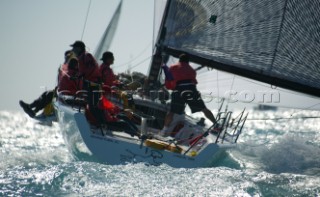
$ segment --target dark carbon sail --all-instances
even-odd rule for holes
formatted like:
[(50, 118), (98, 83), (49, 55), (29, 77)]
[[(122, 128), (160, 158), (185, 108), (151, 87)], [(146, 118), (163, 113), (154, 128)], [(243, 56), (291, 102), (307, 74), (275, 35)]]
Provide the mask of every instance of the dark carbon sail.
[(158, 41), (158, 50), (165, 53), (176, 57), (184, 52), (189, 54), (192, 62), (224, 71), (281, 87), (320, 97), (320, 8), (320, 1), (308, 0), (250, 0), (169, 0), (163, 23)]

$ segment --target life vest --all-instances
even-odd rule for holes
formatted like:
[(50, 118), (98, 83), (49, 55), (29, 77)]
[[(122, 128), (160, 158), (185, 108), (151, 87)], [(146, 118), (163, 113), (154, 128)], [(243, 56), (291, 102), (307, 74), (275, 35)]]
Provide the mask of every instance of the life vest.
[(79, 70), (80, 76), (83, 76), (85, 80), (96, 82), (98, 82), (100, 77), (101, 77), (101, 73), (100, 75), (98, 64), (93, 56), (89, 53), (86, 52), (78, 56), (79, 66)]
[(106, 95), (110, 96), (115, 103), (116, 103), (124, 109), (130, 109), (134, 110), (135, 108), (135, 106), (133, 100), (129, 100), (129, 97), (126, 91), (117, 90), (113, 90), (110, 92), (106, 92)]
[(43, 114), (46, 116), (50, 116), (50, 115), (54, 114), (54, 108), (52, 102), (50, 103), (46, 106), (45, 107), (43, 110)]
[(76, 79), (72, 79), (71, 77), (75, 76), (77, 72), (73, 70), (68, 70), (67, 72), (63, 72), (60, 78), (58, 85), (58, 92), (63, 94), (66, 95), (75, 95), (77, 92), (78, 91), (82, 89), (82, 80)]
[(111, 86), (109, 87), (116, 85), (116, 76), (113, 71), (110, 67), (110, 66), (111, 65), (107, 64), (104, 63), (100, 65), (99, 70), (101, 75), (102, 81), (105, 84), (103, 85)]
[(100, 100), (99, 99), (98, 107), (104, 111), (105, 118), (107, 122), (114, 122), (120, 120), (116, 117), (120, 112), (120, 108), (107, 99), (105, 96), (102, 96)]
[(61, 65), (58, 72), (58, 82), (59, 82), (63, 73), (68, 71), (68, 65), (69, 64), (65, 63)]
[[(114, 113), (111, 108), (113, 108), (108, 104), (99, 102), (99, 106), (97, 107), (102, 110), (104, 117), (102, 118), (104, 118), (106, 122), (115, 122), (119, 120), (116, 116), (119, 113)], [(85, 114), (86, 118), (90, 124), (94, 125), (98, 125), (99, 122), (98, 121), (95, 117), (90, 110), (90, 109), (89, 105), (86, 105), (85, 110)], [(103, 109), (107, 106), (109, 109)], [(106, 106), (104, 106), (105, 104)]]
[[(53, 102), (52, 102), (53, 100), (56, 96), (56, 88), (51, 92), (53, 92), (52, 99), (50, 103), (46, 105), (43, 109), (43, 115), (48, 116), (54, 115), (55, 111), (54, 110)], [(46, 94), (48, 95), (51, 93)], [(49, 100), (49, 95), (48, 98)]]
[(60, 79), (62, 74), (63, 73), (68, 71), (68, 65), (71, 59), (77, 59), (76, 54), (74, 52), (70, 51), (65, 57), (65, 62), (59, 67), (58, 76), (58, 83)]
[(129, 108), (129, 105), (127, 92), (123, 91), (122, 90), (120, 94), (120, 98), (121, 100), (123, 105), (123, 109), (125, 109)]
[(165, 81), (166, 88), (173, 90), (176, 88), (177, 84), (177, 82), (181, 81), (190, 80), (193, 84), (197, 84), (196, 75), (196, 71), (187, 63), (183, 62), (179, 62), (170, 66), (169, 71), (171, 74), (173, 78), (173, 80), (166, 80), (166, 83)]

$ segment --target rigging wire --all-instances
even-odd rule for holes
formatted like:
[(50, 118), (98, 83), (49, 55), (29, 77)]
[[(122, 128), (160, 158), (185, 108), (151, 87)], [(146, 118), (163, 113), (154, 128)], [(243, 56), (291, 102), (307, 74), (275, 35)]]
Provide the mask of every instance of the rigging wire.
[(83, 38), (86, 27), (88, 17), (91, 5), (91, 0), (89, 2), (89, 3), (86, 16), (84, 25), (81, 37), (81, 40), (83, 40)]
[(143, 63), (149, 59), (153, 58), (152, 57), (152, 55), (139, 62), (130, 68), (134, 68), (138, 66)]
[(139, 58), (150, 46), (152, 42), (150, 42), (138, 55), (129, 61), (121, 64), (116, 67), (122, 67), (127, 65), (133, 61)]
[(152, 58), (152, 56), (148, 56), (148, 57), (144, 59), (136, 64), (130, 67), (130, 69), (134, 68), (141, 65), (143, 63), (148, 60)]

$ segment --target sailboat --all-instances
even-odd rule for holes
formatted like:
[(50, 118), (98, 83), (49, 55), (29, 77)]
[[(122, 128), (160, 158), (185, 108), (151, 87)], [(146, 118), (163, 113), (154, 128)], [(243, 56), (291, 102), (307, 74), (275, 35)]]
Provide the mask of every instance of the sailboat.
[(123, 1), (121, 0), (118, 5), (110, 22), (102, 36), (100, 41), (99, 42), (98, 46), (95, 51), (94, 54), (95, 59), (99, 60), (102, 56), (103, 53), (109, 49), (116, 31), (118, 25), (122, 7), (122, 3)]
[(140, 131), (141, 136), (134, 136), (116, 129), (109, 129), (107, 125), (96, 127), (90, 124), (81, 106), (70, 106), (64, 104), (59, 100), (54, 103), (59, 122), (69, 139), (80, 133), (82, 140), (91, 153), (99, 160), (111, 165), (123, 164), (129, 162), (145, 162), (152, 165), (166, 164), (175, 167), (189, 168), (210, 166), (213, 162), (217, 161), (222, 153), (231, 148), (235, 147), (248, 115), (243, 109), (240, 114), (234, 115), (231, 111), (223, 110), (221, 105), (216, 116), (218, 121), (213, 125), (204, 125), (202, 120), (184, 114), (180, 116), (176, 115), (172, 130), (174, 135), (167, 137), (160, 136), (159, 132), (163, 125), (164, 117), (168, 110), (167, 102), (160, 90), (162, 75), (161, 66), (184, 53), (189, 54), (191, 62), (199, 65), (199, 69), (211, 68), (235, 74), (269, 84), (317, 97), (320, 97), (320, 74), (318, 66), (320, 62), (319, 21), (320, 12), (316, 9), (316, 2), (305, 3), (301, 1), (281, 0), (274, 1), (262, 0), (257, 1), (187, 0), (166, 0), (161, 19), (148, 75), (148, 84), (141, 85), (141, 89), (149, 94), (142, 94), (138, 91), (119, 91), (109, 99), (119, 106), (125, 108), (132, 104), (137, 120), (134, 122)]

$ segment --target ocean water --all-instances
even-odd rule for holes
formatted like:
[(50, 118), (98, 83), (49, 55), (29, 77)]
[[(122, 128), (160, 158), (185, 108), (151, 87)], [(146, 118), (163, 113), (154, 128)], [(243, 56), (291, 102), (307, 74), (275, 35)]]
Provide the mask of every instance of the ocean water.
[[(21, 112), (0, 111), (0, 196), (313, 196), (320, 196), (320, 118), (300, 119), (294, 119), (298, 117), (320, 117), (320, 111), (307, 111), (279, 110), (277, 111), (251, 111), (236, 148), (229, 151), (212, 167), (191, 169), (175, 168), (165, 165), (157, 166), (149, 166), (142, 163), (112, 166), (98, 162), (77, 139), (74, 144), (66, 144), (58, 124), (54, 124), (50, 127), (39, 124)], [(260, 120), (263, 119), (274, 119), (278, 117), (295, 118), (282, 120)], [(70, 147), (78, 149), (72, 153)]]

